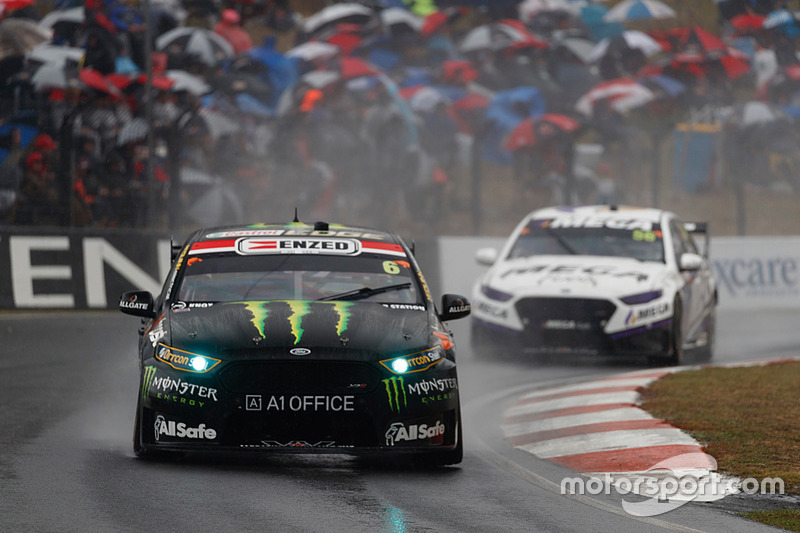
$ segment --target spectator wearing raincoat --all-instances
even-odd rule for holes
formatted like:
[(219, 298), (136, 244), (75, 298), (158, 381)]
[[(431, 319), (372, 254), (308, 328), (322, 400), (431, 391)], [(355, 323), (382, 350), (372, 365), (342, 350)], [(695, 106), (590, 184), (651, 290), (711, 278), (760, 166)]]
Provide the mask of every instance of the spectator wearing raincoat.
[(225, 9), (222, 13), (219, 21), (214, 28), (213, 31), (225, 39), (233, 48), (236, 54), (249, 50), (253, 47), (252, 37), (242, 28), (240, 15), (234, 9)]

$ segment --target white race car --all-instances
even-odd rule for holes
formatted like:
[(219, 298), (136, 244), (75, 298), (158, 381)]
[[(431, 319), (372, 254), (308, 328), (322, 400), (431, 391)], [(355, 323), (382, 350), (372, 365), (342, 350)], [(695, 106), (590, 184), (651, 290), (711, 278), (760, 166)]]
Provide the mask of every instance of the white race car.
[[(477, 251), (478, 262), (491, 267), (474, 287), (472, 303), (472, 345), (476, 355), (527, 353), (545, 355), (573, 354), (639, 356), (649, 359), (666, 359), (673, 364), (681, 364), (690, 349), (702, 359), (710, 359), (713, 353), (717, 291), (708, 261), (708, 233), (706, 223), (683, 223), (673, 213), (651, 208), (604, 206), (552, 207), (532, 212), (522, 220), (501, 250), (487, 248)], [(693, 233), (702, 235), (702, 247), (697, 246)]]

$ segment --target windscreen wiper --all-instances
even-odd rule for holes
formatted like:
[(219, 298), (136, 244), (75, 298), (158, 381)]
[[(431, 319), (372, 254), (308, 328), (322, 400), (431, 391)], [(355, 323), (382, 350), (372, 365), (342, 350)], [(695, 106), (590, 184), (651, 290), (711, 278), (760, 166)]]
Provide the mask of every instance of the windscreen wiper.
[(319, 298), (318, 301), (343, 300), (358, 300), (367, 298), (379, 294), (392, 291), (407, 289), (411, 287), (411, 282), (402, 283), (375, 288), (365, 287), (325, 297)]
[(560, 235), (553, 231), (549, 228), (541, 228), (546, 234), (554, 239), (567, 251), (572, 255), (579, 255), (577, 251)]

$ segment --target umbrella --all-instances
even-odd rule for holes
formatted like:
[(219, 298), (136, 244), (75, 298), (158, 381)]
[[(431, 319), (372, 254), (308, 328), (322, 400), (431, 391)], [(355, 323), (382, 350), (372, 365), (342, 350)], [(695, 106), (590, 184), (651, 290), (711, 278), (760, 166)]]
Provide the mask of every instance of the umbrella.
[(31, 82), (35, 91), (39, 92), (54, 89), (62, 89), (74, 84), (77, 85), (78, 79), (78, 68), (69, 66), (64, 64), (50, 63), (46, 63), (38, 68), (31, 77)]
[(301, 76), (299, 82), (315, 89), (323, 89), (335, 83), (339, 82), (342, 78), (341, 74), (339, 72), (328, 70), (320, 70), (316, 71), (313, 71)]
[(649, 88), (633, 79), (627, 78), (619, 78), (600, 83), (579, 98), (575, 105), (575, 109), (582, 114), (588, 116), (592, 115), (596, 103), (603, 100), (608, 101), (614, 110), (623, 113), (646, 104), (657, 97)]
[(446, 106), (450, 104), (450, 99), (440, 91), (432, 87), (422, 87), (411, 95), (408, 99), (409, 105), (413, 111), (421, 113), (429, 113), (433, 111), (439, 106)]
[(767, 14), (762, 23), (762, 27), (765, 29), (774, 29), (786, 25), (795, 24), (797, 21), (793, 13), (786, 9), (778, 9)]
[(762, 15), (747, 13), (740, 13), (729, 20), (731, 26), (741, 33), (746, 33), (752, 31), (758, 31), (762, 29), (766, 17)]
[(0, 58), (10, 55), (14, 55), (23, 54), (40, 44), (47, 42), (52, 38), (52, 30), (42, 27), (30, 20), (19, 18), (7, 18), (0, 21)]
[(199, 115), (209, 134), (212, 138), (217, 139), (222, 136), (230, 134), (237, 133), (241, 130), (241, 125), (231, 118), (221, 113), (205, 108), (200, 110)]
[(211, 87), (201, 78), (185, 71), (179, 70), (169, 70), (164, 73), (164, 76), (174, 81), (171, 90), (175, 92), (180, 92), (185, 91), (195, 95), (202, 95), (211, 91)]
[(605, 38), (598, 42), (593, 49), (589, 57), (591, 62), (595, 62), (604, 56), (607, 52), (616, 53), (622, 48), (636, 49), (640, 50), (647, 56), (651, 56), (663, 50), (662, 46), (654, 39), (646, 33), (636, 30), (628, 30), (615, 37)]
[(505, 139), (504, 146), (506, 150), (513, 151), (526, 147), (534, 146), (543, 140), (561, 134), (568, 134), (576, 132), (581, 126), (581, 123), (573, 118), (562, 114), (547, 113), (534, 117), (530, 117), (525, 119), (518, 124)]
[(576, 61), (587, 66), (591, 61), (591, 56), (596, 44), (590, 40), (579, 37), (566, 37), (556, 40), (551, 46), (551, 52), (558, 53), (565, 52), (569, 60)]
[(420, 34), (424, 23), (424, 19), (412, 13), (406, 9), (398, 7), (391, 7), (381, 11), (379, 16), (382, 24), (390, 35), (395, 36), (406, 34)]
[(424, 36), (430, 36), (442, 29), (449, 28), (452, 23), (467, 12), (465, 7), (451, 6), (425, 16), (420, 32)]
[(47, 43), (43, 43), (31, 49), (25, 54), (25, 58), (29, 63), (46, 64), (50, 63), (60, 65), (67, 63), (78, 65), (84, 57), (86, 51), (82, 48), (55, 45)]
[(136, 117), (125, 124), (120, 130), (117, 136), (117, 146), (123, 146), (127, 144), (136, 143), (142, 141), (148, 136), (149, 128), (146, 120), (140, 117)]
[(113, 96), (121, 96), (119, 89), (105, 76), (100, 72), (91, 68), (84, 68), (79, 71), (78, 76), (79, 81), (83, 83), (88, 88)]
[(709, 54), (714, 53), (725, 53), (728, 49), (728, 45), (720, 38), (704, 30), (698, 26), (689, 27), (675, 28), (663, 31), (655, 31), (650, 34), (660, 45), (666, 52), (701, 52)]
[(381, 73), (378, 69), (366, 61), (355, 57), (341, 57), (338, 62), (339, 70), (343, 79), (347, 80), (364, 76), (373, 76)]
[(779, 121), (789, 120), (789, 118), (779, 106), (759, 101), (750, 101), (736, 105), (733, 112), (728, 119), (728, 123), (737, 125), (740, 127), (749, 127), (763, 125), (773, 123)]
[(661, 74), (653, 74), (639, 77), (637, 81), (652, 90), (655, 94), (660, 93), (669, 97), (676, 97), (685, 92), (686, 90), (686, 85), (672, 77)]
[(603, 20), (607, 22), (619, 22), (651, 19), (670, 18), (676, 16), (676, 12), (669, 6), (657, 0), (624, 0), (614, 6), (604, 15)]
[(325, 42), (315, 41), (308, 41), (291, 49), (286, 52), (286, 57), (301, 59), (305, 61), (323, 61), (334, 57), (342, 51), (336, 46)]
[(497, 50), (522, 43), (527, 43), (544, 48), (548, 47), (547, 43), (533, 36), (521, 21), (509, 19), (504, 19), (497, 22), (479, 26), (471, 30), (463, 37), (458, 46), (459, 51), (466, 53), (484, 50)]
[(587, 4), (581, 1), (561, 0), (523, 0), (517, 7), (519, 18), (528, 23), (539, 14), (543, 12), (550, 12), (557, 11), (566, 12), (575, 15), (579, 15), (582, 7)]
[(15, 10), (30, 6), (34, 4), (34, 0), (0, 0), (0, 16), (4, 16), (9, 13)]
[(172, 56), (189, 55), (195, 57), (206, 65), (213, 66), (225, 59), (232, 57), (234, 53), (233, 47), (222, 37), (210, 30), (196, 27), (178, 27), (163, 34), (156, 39), (155, 48)]
[(53, 29), (58, 23), (65, 23), (71, 25), (81, 25), (85, 20), (85, 11), (83, 6), (82, 6), (60, 10), (55, 10), (48, 13), (39, 21), (39, 25), (48, 29)]
[(315, 33), (328, 28), (334, 25), (344, 23), (349, 23), (362, 25), (371, 21), (375, 17), (375, 12), (370, 8), (354, 2), (345, 2), (327, 6), (313, 15), (303, 21), (303, 30), (308, 34)]

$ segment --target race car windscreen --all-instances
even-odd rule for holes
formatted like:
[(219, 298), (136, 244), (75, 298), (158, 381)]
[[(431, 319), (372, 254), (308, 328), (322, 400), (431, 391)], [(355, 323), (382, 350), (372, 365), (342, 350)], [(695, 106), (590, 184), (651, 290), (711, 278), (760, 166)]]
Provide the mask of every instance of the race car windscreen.
[(343, 257), (320, 255), (265, 255), (243, 256), (228, 254), (188, 258), (176, 295), (178, 300), (196, 302), (225, 302), (281, 300), (351, 300), (393, 303), (420, 303), (418, 287), (412, 266), (407, 260), (391, 260), (366, 254), (356, 257)]
[(645, 261), (665, 262), (665, 258), (662, 232), (659, 224), (649, 224), (647, 228), (630, 226), (608, 227), (612, 225), (584, 225), (555, 227), (551, 220), (532, 220), (519, 234), (508, 255), (508, 259), (521, 258), (542, 255), (585, 255), (627, 257)]

